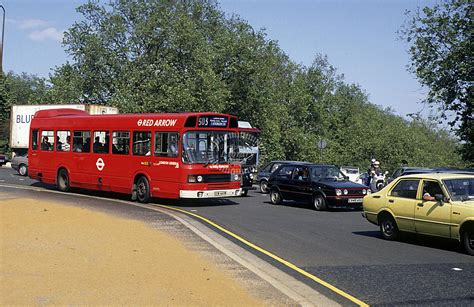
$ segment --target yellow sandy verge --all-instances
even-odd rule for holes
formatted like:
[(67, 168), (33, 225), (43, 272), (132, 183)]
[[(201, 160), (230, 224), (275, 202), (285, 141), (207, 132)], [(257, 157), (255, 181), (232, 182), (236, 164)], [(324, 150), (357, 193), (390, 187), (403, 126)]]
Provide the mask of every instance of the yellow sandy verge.
[(83, 209), (29, 199), (16, 199), (0, 201), (0, 305), (139, 305), (262, 305), (260, 301), (252, 297), (242, 286), (219, 270), (216, 266), (188, 250), (175, 238), (149, 227), (142, 223)]

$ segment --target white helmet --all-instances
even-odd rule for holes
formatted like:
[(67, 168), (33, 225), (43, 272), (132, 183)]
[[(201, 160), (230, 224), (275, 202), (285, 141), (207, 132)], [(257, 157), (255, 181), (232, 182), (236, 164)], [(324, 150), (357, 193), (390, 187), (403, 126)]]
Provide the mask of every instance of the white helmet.
[(380, 165), (380, 162), (378, 161), (376, 161), (372, 164), (376, 165)]
[(371, 162), (373, 165), (376, 161), (376, 159), (374, 157), (372, 160), (371, 158)]

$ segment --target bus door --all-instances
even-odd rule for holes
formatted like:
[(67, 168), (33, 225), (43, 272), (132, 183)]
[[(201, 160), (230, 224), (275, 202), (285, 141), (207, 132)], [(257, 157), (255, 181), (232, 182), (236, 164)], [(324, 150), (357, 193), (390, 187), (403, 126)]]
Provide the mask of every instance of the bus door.
[(179, 145), (179, 134), (176, 132), (154, 132), (154, 154), (152, 168), (152, 194), (164, 197), (174, 197), (179, 196), (180, 184), (180, 180)]
[(72, 172), (70, 176), (71, 184), (79, 186), (85, 188), (95, 188), (95, 185), (93, 183), (93, 175), (95, 164), (91, 155), (91, 132), (87, 130), (73, 130), (72, 138), (70, 146), (72, 150), (73, 156), (71, 168)]
[[(130, 143), (131, 135), (129, 131), (113, 131), (110, 144), (110, 153), (107, 157), (107, 160), (103, 159), (103, 169), (101, 172), (104, 176), (104, 181), (112, 190), (120, 192), (125, 192), (129, 193), (131, 191), (134, 169), (132, 165), (131, 156)], [(102, 167), (101, 163), (98, 159), (99, 167)]]
[(110, 131), (97, 130), (93, 132), (92, 138), (92, 145), (90, 158), (88, 160), (87, 167), (88, 181), (94, 189), (107, 191), (111, 191), (110, 178), (110, 166), (111, 162), (110, 147)]
[(56, 166), (55, 153), (54, 153), (56, 142), (54, 135), (54, 130), (41, 130), (40, 142), (39, 147), (40, 151), (35, 153), (40, 157), (41, 164), (38, 165), (38, 173), (42, 174), (41, 178), (52, 180), (56, 180), (56, 174), (55, 170)]

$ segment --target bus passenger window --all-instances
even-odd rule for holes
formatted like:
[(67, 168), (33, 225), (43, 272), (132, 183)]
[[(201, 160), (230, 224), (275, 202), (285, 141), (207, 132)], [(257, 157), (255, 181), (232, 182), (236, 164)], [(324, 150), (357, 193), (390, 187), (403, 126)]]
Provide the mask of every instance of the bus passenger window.
[(155, 132), (155, 156), (168, 157), (178, 157), (178, 133), (162, 132)]
[(112, 141), (112, 153), (114, 154), (127, 155), (129, 154), (130, 134), (129, 132), (123, 131), (115, 131), (113, 132)]
[(57, 142), (56, 147), (57, 151), (61, 151), (66, 152), (70, 151), (71, 146), (70, 145), (70, 131), (57, 131), (56, 136)]
[(55, 142), (54, 137), (54, 131), (42, 131), (41, 135), (42, 139), (41, 144), (41, 150), (46, 151), (53, 151)]
[(73, 134), (73, 145), (72, 143), (73, 148), (73, 152), (90, 152), (90, 131), (74, 131)]
[(96, 153), (108, 153), (109, 151), (110, 136), (108, 131), (95, 131), (94, 134), (93, 152)]
[(38, 130), (32, 130), (32, 150), (37, 150), (38, 148)]
[(152, 155), (151, 154), (151, 132), (133, 132), (133, 155), (146, 156)]

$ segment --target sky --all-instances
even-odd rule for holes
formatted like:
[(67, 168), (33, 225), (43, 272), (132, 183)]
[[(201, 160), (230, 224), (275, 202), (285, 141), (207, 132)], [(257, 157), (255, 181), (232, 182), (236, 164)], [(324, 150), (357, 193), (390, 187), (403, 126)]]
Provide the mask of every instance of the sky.
[[(406, 70), (410, 61), (407, 44), (398, 38), (397, 31), (406, 20), (405, 11), (436, 4), (435, 0), (261, 0), (218, 0), (220, 9), (229, 16), (234, 14), (247, 21), (255, 30), (264, 29), (268, 39), (278, 41), (280, 47), (294, 62), (307, 66), (311, 65), (317, 54), (327, 55), (329, 61), (345, 78), (346, 82), (359, 84), (368, 94), (371, 102), (385, 108), (389, 107), (400, 116), (421, 111), (426, 115), (428, 110), (420, 101), (425, 97), (427, 90), (418, 83), (414, 75)], [(3, 66), (5, 71), (24, 72), (46, 78), (55, 66), (59, 66), (69, 60), (61, 41), (63, 32), (82, 17), (74, 9), (85, 1), (78, 0), (0, 0), (6, 11)]]

